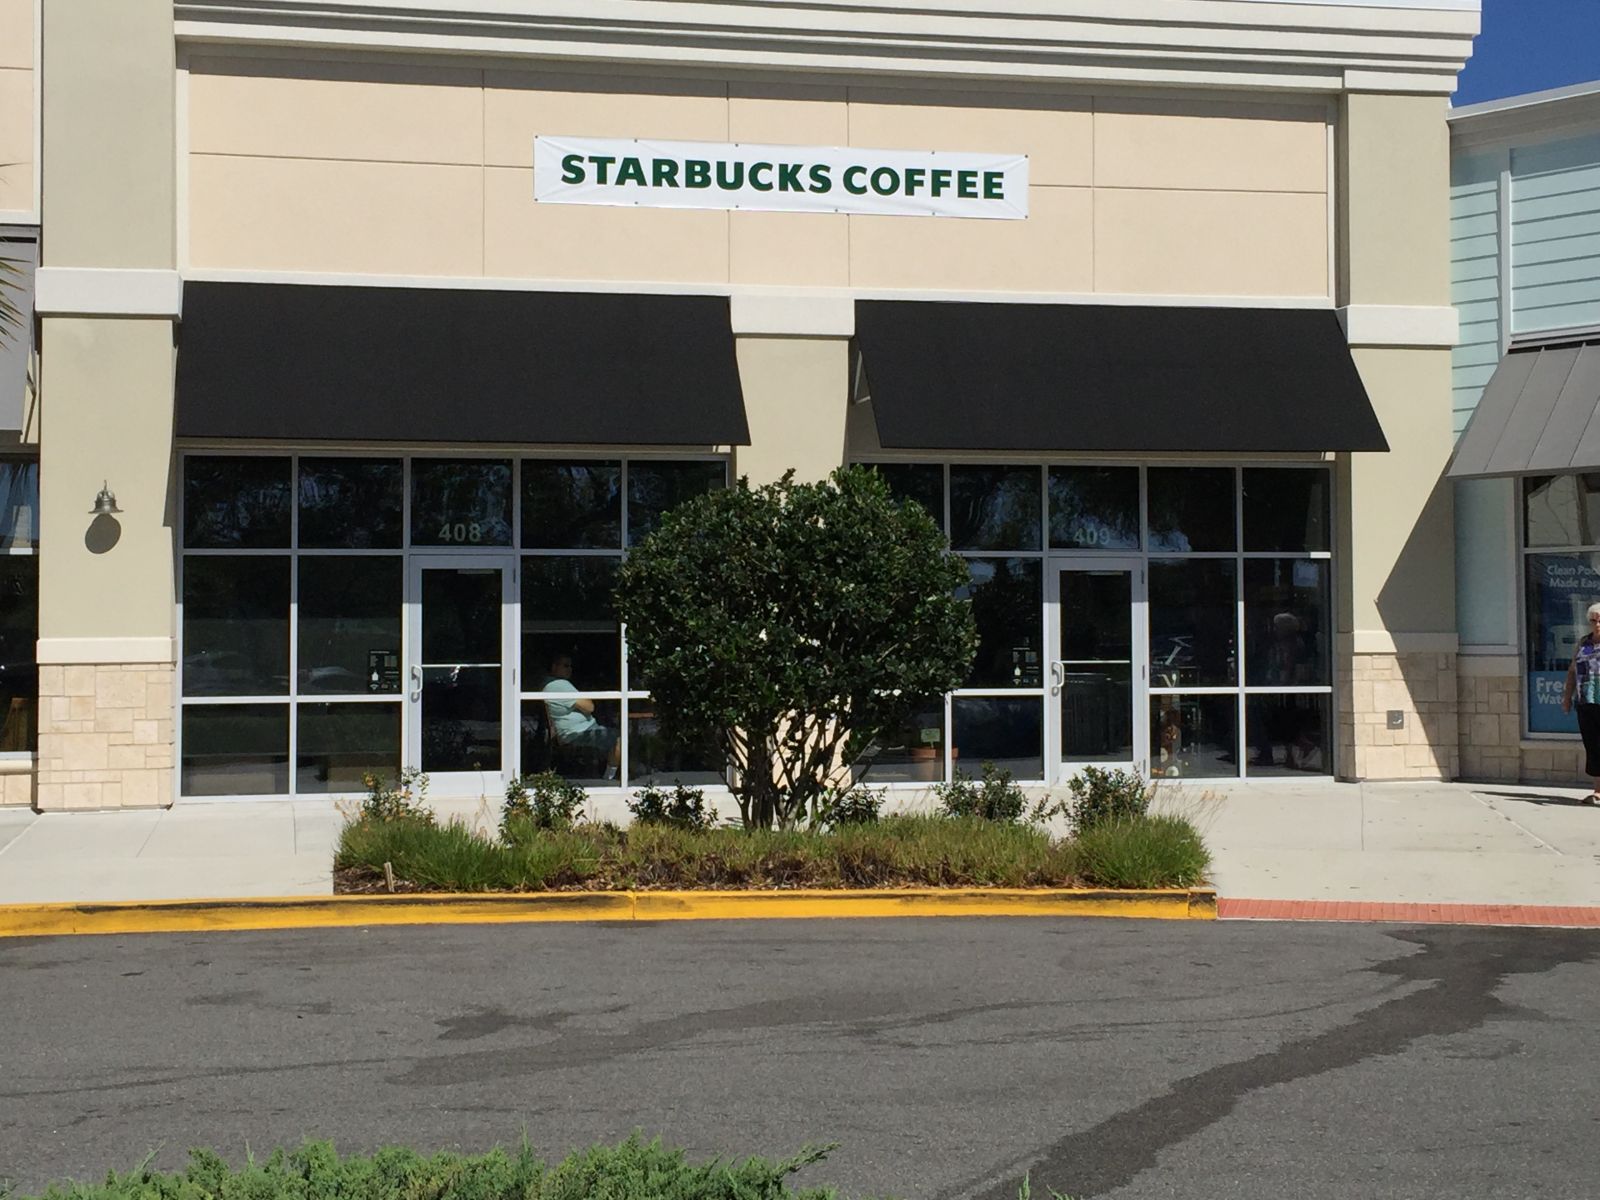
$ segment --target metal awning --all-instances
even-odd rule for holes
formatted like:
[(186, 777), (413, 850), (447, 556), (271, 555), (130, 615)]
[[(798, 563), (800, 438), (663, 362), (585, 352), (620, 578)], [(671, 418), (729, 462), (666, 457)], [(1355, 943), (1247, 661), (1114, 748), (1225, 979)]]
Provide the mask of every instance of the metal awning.
[(727, 297), (707, 296), (214, 282), (187, 282), (177, 358), (176, 434), (186, 438), (513, 444), (684, 445), (747, 444), (749, 439)]
[(1387, 444), (1335, 313), (1325, 310), (908, 301), (857, 301), (857, 334), (864, 374), (883, 448), (933, 450), (1293, 452), (1387, 451)]
[(1516, 350), (1505, 355), (1491, 378), (1457, 446), (1447, 476), (1456, 479), (1533, 474), (1549, 474), (1600, 469), (1600, 337), (1585, 342)]

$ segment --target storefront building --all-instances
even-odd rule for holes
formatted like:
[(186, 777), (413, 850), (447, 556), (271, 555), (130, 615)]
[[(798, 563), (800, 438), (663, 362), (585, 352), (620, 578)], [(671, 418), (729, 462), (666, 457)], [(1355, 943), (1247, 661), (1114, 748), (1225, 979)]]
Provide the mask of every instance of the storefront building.
[(13, 608), (38, 617), (32, 679), (2, 798), (49, 810), (161, 805), (198, 798), (343, 796), (366, 773), (421, 766), (436, 793), (495, 794), (514, 773), (554, 768), (612, 802), (649, 780), (720, 781), (720, 763), (662, 742), (647, 684), (633, 672), (609, 596), (618, 563), (674, 503), (706, 489), (868, 463), (936, 517), (969, 565), (982, 645), (968, 681), (862, 757), (860, 778), (915, 789), (994, 760), (1028, 783), (1053, 784), (1086, 763), (1125, 764), (1164, 778), (1453, 778), (1459, 761), (1452, 453), (1448, 98), (1477, 28), (1477, 0), (1133, 0), (1002, 7), (724, 4), (622, 1), (575, 21), (554, 4), (296, 7), (248, 0), (6, 0), (0, 12), (34, 47), (1, 63), (38, 132), (24, 172), (0, 175), (4, 227), (38, 231), (33, 367), (4, 464)]
[(1456, 490), (1463, 774), (1470, 778), (1565, 783), (1582, 779), (1583, 756), (1574, 716), (1560, 709), (1565, 678), (1576, 644), (1587, 633), (1586, 608), (1600, 599), (1600, 424), (1594, 417), (1600, 406), (1600, 84), (1588, 84), (1461, 108), (1452, 114), (1452, 289), (1462, 324), (1454, 365), (1455, 418), (1462, 437), (1450, 469)]

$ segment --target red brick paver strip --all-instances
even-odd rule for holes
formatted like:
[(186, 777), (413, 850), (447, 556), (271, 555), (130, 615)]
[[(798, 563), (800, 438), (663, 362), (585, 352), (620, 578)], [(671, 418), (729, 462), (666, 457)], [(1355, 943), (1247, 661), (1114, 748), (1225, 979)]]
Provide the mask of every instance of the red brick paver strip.
[(1600, 906), (1548, 906), (1500, 904), (1379, 903), (1359, 901), (1264, 900), (1218, 897), (1218, 917), (1227, 920), (1330, 921), (1377, 921), (1413, 924), (1462, 924), (1600, 928)]

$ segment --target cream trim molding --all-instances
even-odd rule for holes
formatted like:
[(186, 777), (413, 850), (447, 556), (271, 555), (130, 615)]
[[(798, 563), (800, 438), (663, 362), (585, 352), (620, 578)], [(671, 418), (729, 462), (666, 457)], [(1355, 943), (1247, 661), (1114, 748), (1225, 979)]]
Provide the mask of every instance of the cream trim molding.
[(35, 309), (42, 316), (127, 316), (176, 318), (181, 316), (182, 282), (177, 270), (56, 267), (39, 267), (35, 277)]
[(1348, 305), (1336, 310), (1351, 346), (1397, 346), (1427, 348), (1452, 348), (1459, 342), (1459, 315), (1453, 306), (1430, 306)]
[(1339, 639), (1342, 649), (1348, 647), (1350, 652), (1360, 655), (1428, 653), (1455, 654), (1459, 649), (1459, 635), (1453, 632), (1424, 633), (1420, 632), (1391, 632), (1383, 630), (1357, 630), (1352, 634), (1342, 635)]
[(847, 338), (855, 334), (855, 298), (849, 293), (806, 295), (785, 291), (770, 293), (735, 291), (730, 298), (731, 331), (736, 335), (752, 335)]
[(175, 662), (174, 639), (170, 637), (146, 637), (102, 638), (87, 637), (83, 638), (39, 638), (37, 645), (37, 662), (41, 664), (92, 664), (103, 665), (129, 663), (171, 664)]
[(1320, 4), (1281, 0), (1000, 0), (978, 6), (966, 0), (729, 0), (475, 0), (471, 7), (433, 0), (175, 0), (176, 36), (192, 44), (317, 47), (720, 68), (869, 74), (879, 79), (896, 77), (1209, 86), (1259, 90), (1335, 92), (1345, 88), (1450, 95), (1479, 28), (1478, 5), (1457, 0)]

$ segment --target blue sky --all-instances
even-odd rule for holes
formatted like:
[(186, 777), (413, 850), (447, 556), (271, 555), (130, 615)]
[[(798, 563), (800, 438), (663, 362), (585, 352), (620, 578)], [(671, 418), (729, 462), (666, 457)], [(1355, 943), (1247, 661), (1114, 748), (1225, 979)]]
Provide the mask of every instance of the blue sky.
[(1482, 0), (1482, 31), (1474, 45), (1473, 55), (1461, 76), (1453, 103), (1458, 106), (1600, 79), (1600, 0)]

